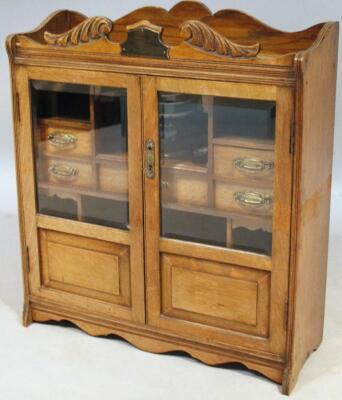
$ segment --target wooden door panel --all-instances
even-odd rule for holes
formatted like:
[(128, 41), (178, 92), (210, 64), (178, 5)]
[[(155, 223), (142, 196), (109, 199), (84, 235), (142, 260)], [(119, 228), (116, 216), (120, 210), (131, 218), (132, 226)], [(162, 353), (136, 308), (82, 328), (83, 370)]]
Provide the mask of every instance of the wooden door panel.
[[(291, 212), (292, 156), (289, 149), (293, 116), (293, 89), (253, 84), (222, 82), (210, 82), (185, 79), (143, 77), (143, 108), (144, 140), (153, 140), (155, 144), (155, 171), (154, 178), (145, 177), (145, 214), (147, 281), (147, 319), (149, 324), (163, 331), (171, 331), (187, 339), (229, 347), (246, 348), (250, 351), (263, 352), (281, 357), (285, 354), (286, 338), (285, 322), (287, 306), (290, 220)], [(213, 103), (212, 96), (271, 102), (275, 105), (274, 136), (271, 148), (265, 140), (262, 145), (266, 153), (261, 154), (256, 140), (248, 155), (245, 142), (239, 145), (244, 150), (237, 153), (235, 141), (230, 152), (225, 154), (226, 160), (216, 156), (216, 163), (209, 157), (223, 140), (225, 145), (229, 138), (213, 138), (213, 119), (208, 115), (208, 163), (200, 168), (205, 171), (203, 181), (208, 180), (208, 198), (200, 205), (193, 204), (177, 197), (178, 191), (172, 191), (173, 181), (165, 183), (170, 162), (167, 158), (159, 159), (160, 149), (164, 149), (160, 142), (160, 126), (158, 102), (165, 93), (172, 99), (172, 94), (182, 100), (181, 94), (202, 96), (202, 109), (210, 109)], [(223, 218), (230, 212), (232, 227), (244, 227), (256, 232), (272, 231), (272, 240), (269, 253), (261, 253), (229, 247), (228, 232), (226, 246), (207, 243), (189, 239), (188, 228), (183, 236), (180, 228), (176, 236), (166, 236), (161, 233), (164, 224), (162, 206), (185, 213), (206, 214), (211, 212), (214, 217)], [(221, 162), (227, 168), (226, 173), (219, 177), (225, 185), (237, 185), (240, 181), (229, 172), (236, 159), (244, 157), (254, 162), (245, 168), (257, 169), (266, 159), (272, 170), (264, 172), (261, 178), (243, 177), (243, 182), (248, 182), (248, 187), (267, 190), (272, 187), (272, 215), (264, 215), (259, 208), (231, 210), (219, 209), (213, 200), (218, 179), (217, 162)], [(191, 176), (184, 192), (191, 199), (200, 192), (190, 184), (195, 175), (191, 169)], [(177, 173), (188, 164), (182, 160), (174, 169)], [(228, 197), (225, 193), (222, 199), (226, 202)], [(216, 182), (210, 184), (211, 175)], [(174, 174), (173, 178), (183, 182)], [(184, 217), (184, 225), (189, 222)]]
[(253, 270), (235, 266), (187, 257), (165, 254), (161, 254), (162, 303), (161, 315), (194, 323), (199, 323), (222, 328), (264, 336), (268, 335), (268, 320), (270, 272)]
[[(22, 189), (23, 223), (30, 269), (28, 282), (32, 298), (36, 301), (47, 301), (58, 306), (69, 307), (96, 315), (105, 315), (115, 318), (145, 323), (143, 221), (141, 129), (140, 77), (122, 74), (66, 70), (55, 68), (20, 67), (16, 76), (16, 83), (20, 98), (21, 122), (18, 128), (18, 151), (20, 155), (18, 178)], [(45, 137), (32, 117), (32, 81), (60, 85), (68, 84), (109, 88), (109, 92), (123, 89), (127, 95), (127, 153), (125, 157), (127, 194), (124, 199), (129, 205), (127, 215), (127, 226), (105, 225), (100, 224), (107, 216), (108, 203), (107, 199), (111, 199), (111, 203), (123, 198), (117, 187), (104, 187), (85, 189), (71, 183), (46, 187), (33, 172), (27, 175), (27, 171), (35, 171), (36, 158), (33, 151), (37, 134)], [(37, 190), (37, 186), (52, 197), (57, 193), (61, 200), (72, 199), (77, 205), (77, 220), (63, 218), (59, 215), (45, 213), (39, 214)], [(82, 162), (93, 167), (89, 178), (94, 179), (95, 171), (103, 174), (102, 165), (116, 167), (115, 158), (112, 153), (100, 159), (100, 150), (95, 151), (93, 140), (90, 155), (88, 150), (82, 147)], [(89, 140), (93, 137), (94, 129), (82, 128), (74, 120), (73, 127), (82, 130), (82, 136), (77, 136), (75, 131), (62, 130), (58, 129), (57, 142), (61, 139), (61, 133), (75, 136), (77, 145), (82, 145), (86, 130)], [(62, 156), (76, 162), (80, 156), (75, 146), (69, 154), (65, 148)], [(94, 124), (93, 102), (89, 102), (89, 123)], [(90, 200), (100, 197), (105, 206), (95, 205)], [(90, 209), (93, 213), (90, 218), (78, 218), (83, 211), (85, 215)], [(42, 148), (40, 155), (46, 157), (46, 148)], [(53, 152), (53, 160), (61, 155), (57, 152)], [(69, 126), (59, 119), (65, 129)], [(109, 189), (115, 191), (113, 195)]]

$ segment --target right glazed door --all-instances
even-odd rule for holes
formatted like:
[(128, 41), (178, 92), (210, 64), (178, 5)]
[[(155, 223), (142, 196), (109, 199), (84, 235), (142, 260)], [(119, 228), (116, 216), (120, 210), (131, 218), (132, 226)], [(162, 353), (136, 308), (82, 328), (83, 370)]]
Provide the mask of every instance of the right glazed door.
[(147, 286), (147, 316), (149, 324), (192, 340), (224, 346), (237, 346), (282, 357), (285, 349), (286, 310), (287, 306), (292, 160), (290, 143), (292, 120), (292, 89), (264, 85), (146, 77), (143, 81), (145, 160), (145, 187)]

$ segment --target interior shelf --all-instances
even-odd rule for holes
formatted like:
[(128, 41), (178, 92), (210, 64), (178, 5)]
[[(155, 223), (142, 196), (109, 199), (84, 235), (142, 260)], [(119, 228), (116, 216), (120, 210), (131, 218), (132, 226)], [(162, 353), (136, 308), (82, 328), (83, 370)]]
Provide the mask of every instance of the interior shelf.
[[(247, 177), (243, 179), (243, 185), (245, 186), (254, 188), (259, 189), (272, 189), (273, 185), (273, 181), (271, 180), (254, 179), (251, 177)], [(240, 178), (230, 177), (223, 177), (221, 176), (213, 175), (213, 181), (220, 182), (233, 185), (241, 185), (241, 180)]]
[(60, 125), (60, 127), (64, 127), (66, 125), (71, 128), (90, 130), (91, 129), (91, 125), (89, 121), (82, 119), (73, 118), (67, 117), (63, 117), (53, 116), (55, 117), (38, 118), (37, 123), (39, 125), (49, 125), (52, 123), (56, 126)]
[(224, 218), (233, 218), (235, 217), (252, 219), (258, 221), (267, 221), (272, 222), (272, 216), (261, 216), (246, 212), (246, 211), (240, 212), (242, 213), (237, 212), (218, 210), (213, 208), (196, 206), (179, 204), (180, 203), (163, 203), (163, 208), (176, 210), (179, 211), (192, 213), (212, 216)]
[(61, 185), (48, 183), (44, 182), (39, 182), (38, 187), (40, 189), (73, 194), (95, 197), (126, 202), (128, 201), (128, 195), (126, 194), (114, 193), (99, 191), (88, 189), (77, 188), (70, 186)]
[(100, 153), (95, 156), (96, 162), (100, 162), (98, 163), (105, 162), (127, 162), (128, 160), (128, 154), (123, 152), (121, 153), (107, 153), (109, 154)]
[(228, 136), (214, 137), (213, 140), (213, 144), (225, 146), (244, 148), (253, 149), (267, 150), (274, 151), (274, 139), (257, 139), (245, 138), (231, 135), (233, 136), (226, 135)]
[(89, 156), (77, 155), (69, 154), (66, 152), (62, 153), (64, 154), (54, 153), (49, 153), (45, 151), (46, 147), (46, 143), (42, 143), (40, 147), (39, 145), (38, 147), (41, 152), (39, 155), (47, 159), (49, 158), (56, 159), (63, 161), (63, 160), (70, 161), (77, 161), (77, 163), (84, 163), (89, 164), (93, 162), (93, 157)]
[(201, 165), (199, 165), (187, 160), (179, 160), (163, 158), (161, 161), (161, 168), (164, 169), (170, 169), (189, 172), (202, 173), (207, 173), (207, 167), (205, 167)]

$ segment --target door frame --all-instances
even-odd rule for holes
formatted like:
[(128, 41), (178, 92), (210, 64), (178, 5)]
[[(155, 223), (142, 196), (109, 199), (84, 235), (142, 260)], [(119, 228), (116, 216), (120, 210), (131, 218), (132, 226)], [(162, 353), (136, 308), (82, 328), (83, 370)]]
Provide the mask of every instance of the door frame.
[[(293, 124), (293, 88), (268, 85), (211, 81), (192, 79), (143, 76), (143, 121), (144, 141), (151, 139), (155, 144), (155, 172), (154, 179), (144, 178), (146, 276), (147, 298), (147, 322), (155, 328), (165, 332), (177, 332), (179, 336), (205, 343), (209, 342), (225, 347), (238, 346), (269, 354), (275, 354), (281, 357), (285, 356), (286, 340), (286, 321), (288, 290), (288, 274), (290, 250), (290, 231), (292, 178), (293, 158), (289, 151)], [(260, 255), (241, 251), (160, 237), (160, 185), (158, 104), (157, 95), (158, 91), (262, 100), (271, 100), (276, 102), (275, 176), (273, 189), (274, 193), (272, 232), (272, 256)], [(266, 337), (196, 323), (180, 318), (172, 318), (162, 314), (163, 297), (162, 288), (161, 257), (163, 253), (190, 257), (229, 264), (261, 271), (270, 271), (270, 299), (268, 307), (269, 321), (268, 333)]]
[[(137, 117), (141, 111), (141, 91), (140, 80), (139, 76), (108, 72), (81, 71), (77, 70), (55, 68), (27, 67), (20, 66), (16, 68), (15, 79), (16, 92), (19, 94), (18, 105), (20, 116), (19, 122), (16, 126), (16, 141), (19, 160), (17, 172), (20, 190), (20, 205), (23, 217), (22, 226), (27, 253), (29, 258), (28, 281), (30, 300), (41, 300), (62, 305), (76, 307), (89, 313), (102, 314), (121, 319), (145, 323), (144, 253), (143, 230), (142, 162), (141, 151), (142, 133), (141, 118)], [(129, 220), (130, 230), (128, 231), (60, 218), (38, 214), (36, 201), (35, 168), (33, 134), (31, 110), (30, 80), (43, 80), (47, 81), (112, 87), (127, 89), (128, 114), (128, 140)], [(38, 233), (38, 229), (46, 229), (129, 246), (130, 270), (129, 280), (131, 297), (128, 306), (106, 302), (44, 287), (42, 280), (41, 265)]]

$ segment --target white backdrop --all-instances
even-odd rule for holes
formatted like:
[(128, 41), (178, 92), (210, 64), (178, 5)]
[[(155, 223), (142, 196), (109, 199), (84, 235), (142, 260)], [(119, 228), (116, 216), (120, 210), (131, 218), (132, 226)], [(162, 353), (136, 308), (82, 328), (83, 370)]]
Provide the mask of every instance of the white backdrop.
[[(40, 399), (47, 393), (49, 398), (82, 399), (152, 399), (197, 399), (209, 400), (222, 399), (230, 396), (234, 399), (257, 398), (274, 399), (279, 393), (269, 382), (230, 371), (207, 368), (201, 364), (175, 357), (171, 359), (138, 352), (129, 346), (91, 338), (77, 331), (64, 332), (63, 328), (51, 328), (36, 324), (26, 331), (20, 327), (19, 318), (22, 303), (15, 181), (9, 72), (5, 47), (5, 38), (10, 33), (27, 31), (34, 28), (53, 11), (65, 8), (77, 10), (89, 16), (101, 15), (116, 19), (139, 7), (153, 5), (170, 8), (176, 3), (171, 0), (116, 1), (66, 0), (0, 0), (0, 42), (4, 45), (0, 49), (0, 374), (0, 398), (8, 400), (21, 398)], [(322, 399), (335, 400), (342, 398), (342, 322), (341, 318), (342, 298), (342, 257), (340, 248), (342, 241), (342, 137), (342, 58), (340, 50), (337, 91), (331, 225), (325, 340), (319, 352), (310, 357), (293, 397), (295, 399)], [(206, 0), (207, 5), (213, 12), (223, 8), (235, 8), (249, 13), (267, 24), (286, 31), (301, 30), (319, 22), (342, 19), (342, 0), (257, 0)]]

